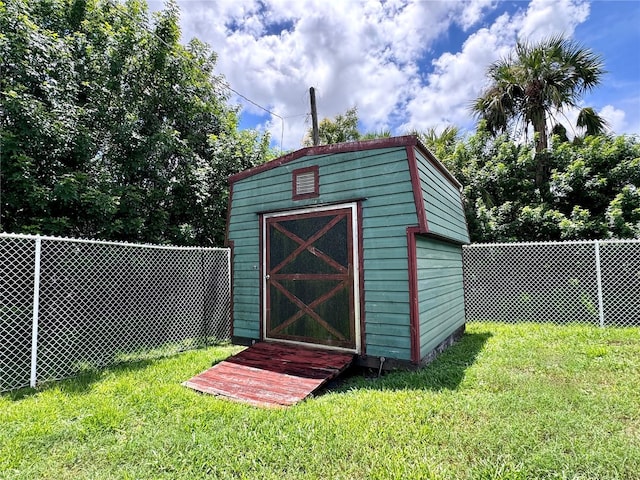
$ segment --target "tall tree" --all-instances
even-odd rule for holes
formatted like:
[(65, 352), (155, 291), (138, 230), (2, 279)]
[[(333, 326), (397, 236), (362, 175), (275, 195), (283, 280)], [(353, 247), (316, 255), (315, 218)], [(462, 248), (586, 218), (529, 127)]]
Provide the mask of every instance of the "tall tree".
[(547, 198), (542, 197), (533, 180), (535, 169), (535, 145), (531, 142), (516, 142), (506, 134), (493, 137), (482, 120), (476, 133), (457, 142), (455, 148), (441, 151), (439, 158), (464, 186), (465, 212), (473, 242), (556, 240), (607, 238), (640, 238), (640, 138), (632, 136), (587, 136), (582, 142), (554, 142), (548, 153), (550, 163), (553, 167), (550, 177), (550, 192)]
[(472, 104), (471, 109), (480, 118), (486, 121), (486, 127), (494, 134), (505, 131), (518, 122), (523, 122), (525, 130), (531, 125), (535, 135), (536, 165), (535, 182), (542, 191), (548, 179), (546, 152), (548, 145), (548, 126), (551, 119), (565, 108), (578, 106), (580, 100), (584, 94), (598, 85), (605, 71), (602, 58), (590, 50), (577, 43), (560, 36), (554, 36), (535, 43), (524, 41), (517, 42), (515, 49), (508, 57), (498, 60), (489, 67), (487, 73), (491, 83), (481, 96)]
[(217, 58), (208, 46), (194, 39), (185, 46), (180, 44), (179, 11), (173, 0), (150, 21), (144, 0), (127, 0), (125, 4), (108, 0), (0, 0), (0, 107), (2, 162), (0, 227), (5, 231), (96, 237), (122, 240), (210, 245), (223, 242), (228, 175), (265, 160), (269, 139), (252, 132), (239, 132), (236, 108), (229, 106), (223, 79), (213, 74)]
[(445, 157), (451, 154), (456, 147), (459, 140), (460, 133), (458, 127), (451, 125), (449, 125), (440, 131), (432, 126), (425, 131), (414, 130), (409, 133), (417, 136), (431, 152), (435, 154), (437, 158)]
[[(346, 142), (359, 140), (361, 136), (358, 130), (358, 122), (357, 107), (352, 107), (343, 114), (338, 114), (334, 119), (324, 118), (318, 125), (320, 145)], [(311, 129), (306, 134), (303, 144), (307, 146), (313, 145)]]

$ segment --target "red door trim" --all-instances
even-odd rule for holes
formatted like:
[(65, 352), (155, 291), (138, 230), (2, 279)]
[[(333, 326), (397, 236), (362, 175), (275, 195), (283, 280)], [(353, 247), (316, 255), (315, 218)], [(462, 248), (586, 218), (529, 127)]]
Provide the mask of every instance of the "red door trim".
[(357, 264), (359, 279), (358, 287), (359, 291), (359, 303), (360, 335), (360, 355), (366, 355), (366, 335), (365, 326), (366, 322), (365, 313), (365, 298), (364, 275), (364, 243), (362, 223), (363, 219), (363, 211), (362, 202), (358, 200), (357, 205), (357, 220), (358, 254), (358, 266)]
[[(284, 212), (280, 214), (266, 212), (260, 215), (260, 223), (261, 263), (260, 268), (261, 280), (261, 338), (288, 341), (300, 341), (330, 348), (340, 348), (362, 352), (364, 343), (363, 312), (363, 294), (362, 215), (360, 202), (352, 203), (318, 207), (318, 211), (312, 211), (310, 207)], [(287, 325), (282, 324), (277, 327), (275, 333), (289, 325), (302, 315), (308, 314), (334, 335), (337, 340), (314, 344), (313, 339), (290, 335), (285, 338), (273, 337), (270, 322), (271, 301), (269, 291), (270, 285), (281, 292), (300, 309), (295, 315), (286, 320)], [(347, 287), (351, 320), (349, 324), (350, 338), (347, 343), (343, 341), (344, 335), (337, 331), (316, 313), (312, 309)], [(346, 217), (347, 236), (349, 244), (348, 249), (348, 269), (336, 262), (321, 251), (310, 245)], [(307, 305), (281, 285), (278, 280), (294, 279), (325, 279), (342, 280), (339, 285)], [(308, 250), (339, 271), (333, 274), (282, 274), (277, 272), (304, 250)], [(299, 244), (291, 254), (272, 269), (267, 269), (270, 262), (269, 241), (269, 229), (271, 225), (292, 240)], [(306, 218), (312, 218), (317, 216), (334, 216), (329, 223), (305, 241), (278, 224), (285, 221)], [(358, 303), (355, 302), (355, 284), (357, 278)], [(358, 254), (357, 265), (354, 265), (354, 254)], [(354, 233), (354, 221), (358, 228)], [(355, 251), (354, 241), (358, 243)]]

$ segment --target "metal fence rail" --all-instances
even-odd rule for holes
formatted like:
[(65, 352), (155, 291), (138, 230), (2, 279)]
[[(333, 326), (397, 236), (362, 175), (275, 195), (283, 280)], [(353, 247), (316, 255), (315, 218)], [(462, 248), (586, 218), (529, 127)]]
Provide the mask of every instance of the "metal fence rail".
[(71, 377), (86, 368), (98, 368), (141, 356), (157, 356), (230, 339), (230, 254), (228, 249), (173, 247), (21, 235), (0, 234), (0, 392), (51, 380)]
[(577, 323), (587, 323), (603, 326), (640, 326), (640, 240), (608, 240), (603, 241), (548, 242), (530, 243), (478, 244), (463, 247), (465, 304), (467, 321), (534, 322), (549, 322), (558, 324)]

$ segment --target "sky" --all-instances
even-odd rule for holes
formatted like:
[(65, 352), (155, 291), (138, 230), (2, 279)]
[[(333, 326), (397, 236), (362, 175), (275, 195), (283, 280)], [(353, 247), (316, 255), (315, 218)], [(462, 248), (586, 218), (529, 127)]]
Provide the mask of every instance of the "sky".
[[(474, 132), (476, 121), (469, 111), (469, 103), (480, 95), (487, 84), (486, 70), (491, 63), (508, 55), (518, 39), (534, 41), (556, 34), (562, 34), (601, 55), (607, 71), (600, 86), (583, 97), (583, 106), (590, 106), (606, 119), (615, 134), (640, 134), (640, 0), (541, 0), (519, 1), (475, 0), (178, 0), (181, 16), (182, 43), (195, 37), (209, 44), (218, 55), (217, 73), (223, 74), (231, 87), (250, 101), (233, 94), (230, 101), (241, 106), (240, 127), (270, 132), (273, 147), (289, 150), (298, 149), (311, 125), (309, 87), (315, 87), (319, 119), (331, 118), (357, 106), (360, 132), (389, 130), (394, 135), (402, 135), (412, 130), (442, 129), (452, 124), (463, 132)], [(570, 134), (575, 131), (576, 110), (562, 112)], [(161, 0), (147, 0), (152, 11), (163, 8)]]

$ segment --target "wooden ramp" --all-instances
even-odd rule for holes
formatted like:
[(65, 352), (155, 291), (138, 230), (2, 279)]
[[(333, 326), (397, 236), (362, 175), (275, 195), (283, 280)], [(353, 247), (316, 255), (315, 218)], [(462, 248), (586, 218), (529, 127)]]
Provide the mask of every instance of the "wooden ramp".
[(182, 384), (200, 392), (217, 395), (236, 401), (262, 407), (278, 407), (292, 405), (304, 399), (331, 379), (336, 377), (350, 365), (354, 358), (353, 354), (337, 352), (314, 348), (273, 343), (260, 342), (233, 356), (215, 365)]

